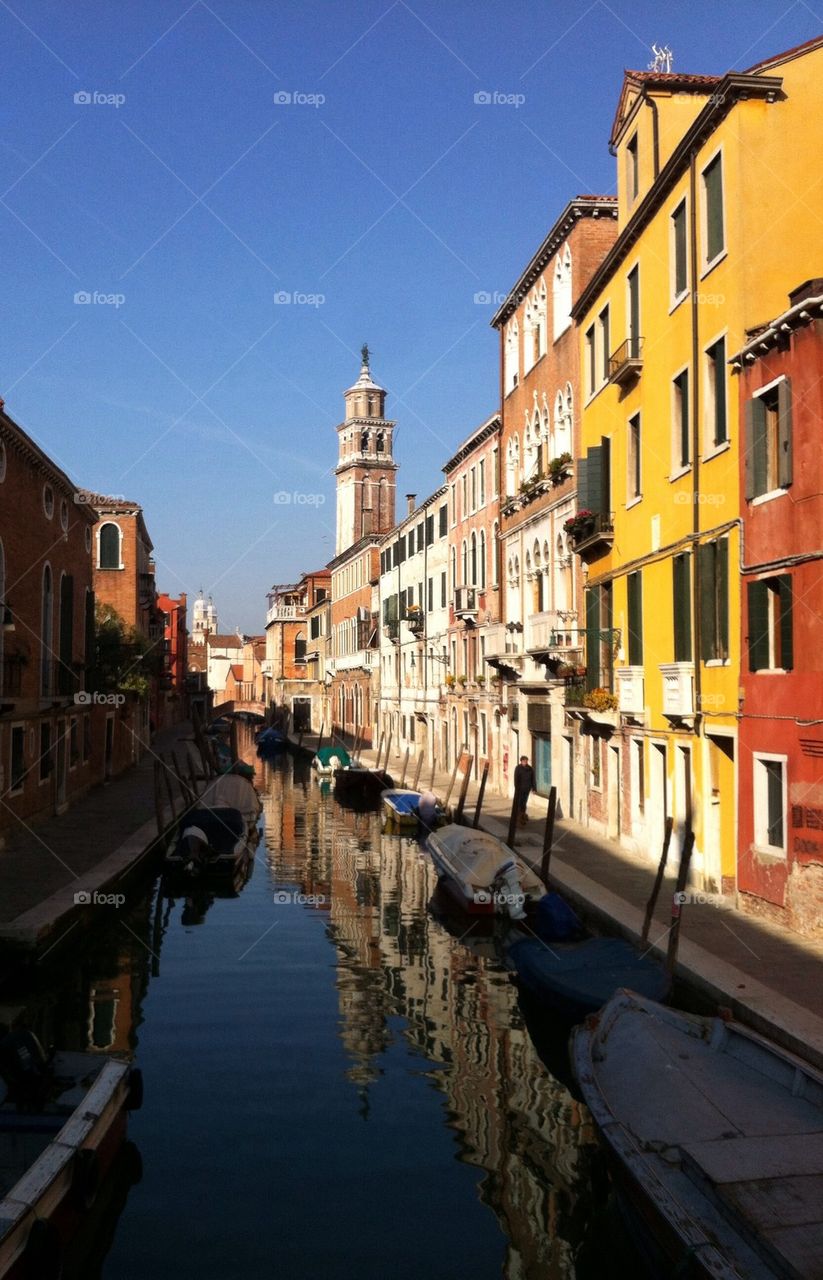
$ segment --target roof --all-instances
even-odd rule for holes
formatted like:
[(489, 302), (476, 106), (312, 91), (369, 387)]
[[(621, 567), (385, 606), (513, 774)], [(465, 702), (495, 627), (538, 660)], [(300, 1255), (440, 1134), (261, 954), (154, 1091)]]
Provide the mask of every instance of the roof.
[(206, 668), (206, 660), (205, 653), (195, 645), (188, 649), (187, 658), (187, 666), (190, 671), (204, 671)]
[(209, 634), (207, 637), (207, 644), (209, 647), (230, 648), (242, 648), (243, 644), (243, 640), (235, 634), (219, 635), (221, 634)]
[(699, 75), (629, 70), (624, 70), (624, 78), (609, 138), (609, 146), (614, 146), (628, 115), (628, 99), (632, 94), (636, 95), (647, 88), (677, 89), (684, 92), (709, 92), (722, 78), (715, 75)]
[(443, 465), (442, 469), (447, 475), (477, 447), (499, 431), (501, 426), (501, 419), (499, 413), (494, 413), (478, 427), (460, 444), (452, 457)]
[(243, 680), (244, 669), (243, 664), (231, 664), (230, 669), (231, 673), (238, 682)]
[(747, 70), (747, 74), (758, 73), (812, 51), (823, 46), (823, 34), (807, 41), (755, 64)]
[(741, 349), (729, 358), (729, 364), (739, 369), (746, 363), (752, 363), (782, 341), (789, 332), (823, 316), (823, 279), (815, 279), (792, 291), (789, 309), (768, 323), (747, 332), (748, 341)]
[(516, 309), (524, 299), (534, 282), (566, 238), (577, 221), (583, 216), (596, 217), (603, 213), (610, 217), (617, 217), (617, 197), (613, 195), (578, 195), (569, 201), (553, 225), (536, 252), (490, 321), (492, 327), (499, 327)]
[(5, 410), (4, 401), (0, 397), (0, 437), (24, 456), (29, 463), (46, 473), (54, 485), (66, 496), (73, 499), (78, 509), (78, 514), (85, 517), (90, 523), (94, 523), (96, 518), (92, 509), (87, 502), (87, 491), (78, 487), (65, 472), (61, 470), (36, 442), (17, 424)]

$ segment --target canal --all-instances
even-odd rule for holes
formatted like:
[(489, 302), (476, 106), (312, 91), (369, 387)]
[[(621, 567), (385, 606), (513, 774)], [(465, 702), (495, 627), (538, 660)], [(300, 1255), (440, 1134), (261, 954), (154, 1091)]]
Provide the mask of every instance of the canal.
[(565, 1037), (523, 1007), (498, 954), (497, 942), (443, 913), (431, 862), (415, 841), (382, 834), (378, 815), (343, 811), (304, 765), (288, 759), (257, 767), (264, 808), (254, 873), (236, 897), (167, 898), (155, 882), (136, 905), (91, 933), (83, 951), (16, 992), (31, 1025), (47, 1044), (135, 1054), (145, 1078), (144, 1108), (130, 1117), (130, 1137), (142, 1162), (142, 1177), (109, 1198), (89, 1253), (73, 1264), (72, 1280), (258, 1279), (459, 1280), (533, 1280), (625, 1274), (627, 1247), (610, 1205), (592, 1191), (603, 1182), (591, 1119), (566, 1085)]

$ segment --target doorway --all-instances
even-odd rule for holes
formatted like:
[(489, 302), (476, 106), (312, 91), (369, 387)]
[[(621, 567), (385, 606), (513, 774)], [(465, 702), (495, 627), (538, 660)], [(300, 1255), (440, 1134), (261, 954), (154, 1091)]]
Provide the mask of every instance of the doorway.
[(572, 820), (576, 820), (574, 800), (574, 786), (575, 762), (574, 741), (572, 737), (564, 737), (565, 785), (564, 791), (567, 798), (567, 811), (566, 816)]
[(650, 845), (649, 852), (653, 859), (657, 857), (662, 849), (666, 822), (669, 812), (668, 780), (667, 775), (667, 749), (665, 743), (651, 742), (649, 755), (650, 767), (649, 805), (652, 816), (650, 827)]
[(537, 794), (548, 797), (551, 786), (551, 739), (550, 735), (534, 733), (533, 737), (535, 784)]
[(620, 747), (610, 745), (608, 749), (607, 764), (607, 833), (610, 839), (619, 840), (621, 833), (621, 797), (620, 774)]

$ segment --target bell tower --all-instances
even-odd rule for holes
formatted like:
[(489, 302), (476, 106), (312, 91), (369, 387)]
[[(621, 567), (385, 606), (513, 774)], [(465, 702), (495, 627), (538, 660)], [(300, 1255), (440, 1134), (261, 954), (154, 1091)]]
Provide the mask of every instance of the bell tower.
[(388, 532), (395, 525), (395, 497), (397, 464), (393, 457), (393, 433), (396, 423), (384, 417), (386, 390), (374, 382), (371, 374), (369, 349), (365, 344), (362, 349), (362, 363), (358, 381), (344, 392), (345, 420), (337, 427), (339, 456), (336, 469), (337, 491), (336, 554), (340, 554), (365, 535)]

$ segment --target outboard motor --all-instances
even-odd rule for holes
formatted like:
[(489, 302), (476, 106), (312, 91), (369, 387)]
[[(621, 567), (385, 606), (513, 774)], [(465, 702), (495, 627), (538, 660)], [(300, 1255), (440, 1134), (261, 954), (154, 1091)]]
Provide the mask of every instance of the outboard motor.
[(207, 838), (202, 828), (193, 825), (184, 829), (180, 838), (180, 848), (183, 861), (183, 870), (189, 874), (195, 874), (202, 868), (208, 857), (209, 846)]
[(515, 863), (511, 859), (501, 866), (495, 878), (494, 891), (504, 901), (507, 912), (512, 920), (523, 920), (526, 916), (525, 905), (526, 897), (519, 880)]
[(418, 814), (420, 822), (428, 829), (432, 829), (437, 825), (438, 811), (438, 806), (437, 799), (433, 792), (429, 791), (425, 791), (421, 793), (418, 805)]

